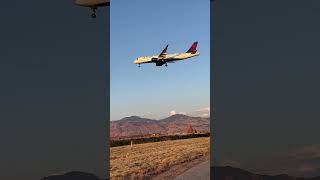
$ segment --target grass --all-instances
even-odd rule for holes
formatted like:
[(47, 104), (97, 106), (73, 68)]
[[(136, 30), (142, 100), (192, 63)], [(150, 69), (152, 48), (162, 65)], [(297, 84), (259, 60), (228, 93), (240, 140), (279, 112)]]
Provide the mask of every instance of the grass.
[(111, 179), (117, 180), (128, 179), (144, 179), (149, 178), (166, 171), (172, 166), (181, 164), (203, 157), (209, 156), (210, 152), (210, 137), (203, 137), (201, 138), (197, 138), (178, 140), (174, 140), (141, 144), (137, 144), (132, 146), (128, 145), (129, 146), (112, 147), (110, 153), (110, 175)]

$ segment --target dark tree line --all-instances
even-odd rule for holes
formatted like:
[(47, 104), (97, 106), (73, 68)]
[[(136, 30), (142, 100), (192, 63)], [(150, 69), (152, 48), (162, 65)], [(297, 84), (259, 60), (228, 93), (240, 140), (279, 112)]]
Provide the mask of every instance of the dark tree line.
[(200, 133), (198, 134), (194, 134), (176, 135), (172, 135), (156, 137), (138, 138), (129, 139), (117, 140), (111, 140), (110, 143), (110, 147), (122, 146), (129, 145), (131, 144), (131, 140), (133, 144), (139, 144), (151, 142), (157, 142), (171, 140), (185, 139), (194, 138), (205, 137), (209, 137), (210, 135), (210, 133)]

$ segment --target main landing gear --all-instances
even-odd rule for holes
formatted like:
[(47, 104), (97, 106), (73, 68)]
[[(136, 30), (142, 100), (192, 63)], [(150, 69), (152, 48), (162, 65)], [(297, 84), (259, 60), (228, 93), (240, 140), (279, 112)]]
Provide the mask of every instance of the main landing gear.
[(96, 18), (96, 9), (98, 8), (95, 7), (90, 8), (92, 9), (93, 13), (91, 15), (92, 18)]
[(140, 68), (140, 64), (138, 64), (139, 69)]
[(165, 64), (166, 68), (168, 66), (166, 62)]

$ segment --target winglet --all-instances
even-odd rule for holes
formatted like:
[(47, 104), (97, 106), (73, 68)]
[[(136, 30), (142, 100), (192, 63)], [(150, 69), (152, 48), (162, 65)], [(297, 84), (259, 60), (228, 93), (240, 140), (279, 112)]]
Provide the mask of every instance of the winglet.
[(196, 43), (195, 41), (186, 53), (193, 53), (197, 52), (197, 46), (198, 42), (196, 40)]

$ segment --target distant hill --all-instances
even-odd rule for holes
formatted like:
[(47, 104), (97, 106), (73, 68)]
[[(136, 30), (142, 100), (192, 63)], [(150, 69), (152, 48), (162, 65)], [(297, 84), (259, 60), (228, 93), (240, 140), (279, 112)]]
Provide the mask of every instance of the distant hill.
[(54, 175), (42, 178), (41, 180), (103, 180), (94, 175), (90, 173), (87, 173), (74, 171), (73, 172), (69, 172), (62, 175)]
[(120, 120), (110, 122), (110, 138), (123, 137), (128, 137), (141, 136), (155, 133), (159, 133), (162, 135), (168, 135), (178, 133), (186, 133), (191, 128), (199, 132), (210, 132), (210, 124), (209, 118), (193, 117), (188, 116), (180, 114), (176, 114), (161, 120), (155, 120), (143, 118), (136, 116), (127, 117)]
[(212, 177), (211, 179), (218, 180), (320, 180), (320, 177), (306, 178), (296, 178), (285, 174), (272, 176), (266, 175), (255, 174), (238, 168), (233, 168), (229, 166), (225, 166), (227, 167), (211, 167), (211, 171)]

